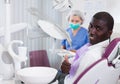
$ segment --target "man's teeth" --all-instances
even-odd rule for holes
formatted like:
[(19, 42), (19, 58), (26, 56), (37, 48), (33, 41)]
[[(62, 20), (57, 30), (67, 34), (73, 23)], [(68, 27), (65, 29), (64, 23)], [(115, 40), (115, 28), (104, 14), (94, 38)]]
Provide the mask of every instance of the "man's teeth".
[(94, 39), (94, 37), (90, 37), (90, 39)]

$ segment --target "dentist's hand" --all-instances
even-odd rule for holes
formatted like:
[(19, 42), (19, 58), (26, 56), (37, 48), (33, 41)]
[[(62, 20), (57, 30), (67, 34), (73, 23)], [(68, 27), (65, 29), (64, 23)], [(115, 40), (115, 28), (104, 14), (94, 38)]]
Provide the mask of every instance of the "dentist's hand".
[(70, 68), (71, 68), (71, 64), (69, 62), (67, 54), (64, 58), (65, 59), (62, 64), (61, 67), (61, 71), (64, 73), (69, 74)]

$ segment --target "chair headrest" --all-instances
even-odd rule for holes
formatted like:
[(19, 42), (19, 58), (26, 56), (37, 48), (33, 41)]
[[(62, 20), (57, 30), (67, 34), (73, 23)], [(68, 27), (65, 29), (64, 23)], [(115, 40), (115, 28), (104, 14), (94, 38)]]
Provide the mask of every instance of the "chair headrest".
[(114, 60), (114, 57), (115, 59), (117, 55), (116, 55), (118, 51), (118, 49), (120, 45), (120, 38), (117, 38), (113, 39), (107, 47), (105, 51), (105, 52), (102, 57), (105, 58), (107, 58), (109, 63)]

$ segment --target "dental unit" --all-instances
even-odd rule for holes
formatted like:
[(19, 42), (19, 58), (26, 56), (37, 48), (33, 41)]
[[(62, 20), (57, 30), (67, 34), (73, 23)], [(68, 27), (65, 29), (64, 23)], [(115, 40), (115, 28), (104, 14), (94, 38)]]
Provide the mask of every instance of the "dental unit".
[[(40, 66), (38, 67), (34, 66), (36, 67), (29, 67), (22, 69), (18, 70), (16, 74), (16, 77), (20, 80), (24, 82), (26, 83), (24, 84), (47, 84), (53, 80), (57, 72), (57, 69), (56, 69), (49, 67), (44, 67)], [(66, 31), (62, 29), (56, 25), (51, 23), (51, 22), (43, 20), (39, 20), (38, 23), (39, 25), (43, 30), (45, 32), (52, 37), (57, 39), (61, 39), (66, 38), (71, 45), (71, 38), (70, 40), (69, 35), (65, 32)], [(66, 51), (63, 52), (63, 50), (59, 49), (58, 50), (54, 49), (57, 53), (60, 51), (62, 51), (60, 52), (65, 54), (64, 52), (68, 53), (70, 52)], [(74, 55), (74, 53), (69, 53), (71, 54), (69, 55)], [(54, 33), (51, 33), (50, 31), (54, 31)], [(47, 25), (44, 25), (45, 24)], [(48, 29), (49, 27), (49, 30)]]
[[(1, 55), (1, 59), (0, 57), (1, 60), (0, 60), (2, 63), (1, 64), (1, 68), (4, 68), (2, 69), (1, 70), (0, 72), (3, 72), (1, 73), (2, 75), (2, 79), (11, 79), (12, 78), (14, 73), (14, 69), (12, 63), (11, 62), (7, 64), (3, 61), (2, 56), (3, 54), (2, 53), (6, 52), (7, 53), (7, 57), (9, 61), (10, 59), (9, 58), (10, 56), (7, 50), (7, 47), (9, 43), (11, 38), (10, 37), (9, 27), (10, 25), (10, 4), (8, 3), (11, 3), (7, 0), (5, 2), (6, 9), (6, 13), (4, 14), (6, 14), (5, 25), (5, 30), (4, 28), (5, 34), (4, 32), (5, 36), (5, 40), (3, 41), (5, 41), (3, 46), (1, 43), (1, 53), (0, 51)], [(3, 32), (2, 30), (1, 32)], [(6, 58), (5, 57), (5, 59), (6, 59)]]
[(2, 76), (1, 79), (11, 79), (12, 78), (14, 74), (14, 70), (13, 63), (11, 62), (13, 62), (11, 57), (7, 50), (5, 49), (3, 45), (0, 44), (0, 69), (1, 67), (0, 72), (0, 76)]
[(15, 74), (16, 71), (20, 69), (21, 69), (21, 64), (22, 62), (26, 62), (27, 58), (26, 56), (27, 50), (27, 48), (23, 46), (18, 48), (19, 55), (18, 53), (18, 55), (14, 52), (12, 47), (14, 43), (17, 43), (22, 45), (23, 43), (23, 42), (19, 40), (15, 40), (11, 41), (11, 33), (13, 33), (21, 30), (26, 28), (27, 24), (26, 23), (12, 24), (11, 23), (11, 18), (10, 18), (11, 16), (10, 7), (11, 9), (10, 0), (5, 0), (6, 13), (4, 14), (6, 14), (5, 27), (2, 27), (0, 30), (0, 37), (4, 37), (4, 44), (1, 43), (0, 46), (0, 69), (1, 67), (0, 72), (0, 74), (1, 78), (6, 80), (14, 78)]
[(18, 55), (14, 52), (12, 47), (14, 43), (15, 44), (18, 44), (23, 45), (23, 41), (18, 40), (15, 40), (11, 41), (8, 47), (8, 51), (13, 60), (15, 69), (15, 72), (21, 69), (22, 68), (21, 64), (23, 61), (26, 66), (27, 54), (27, 47), (22, 46), (18, 47)]
[[(92, 84), (119, 84), (120, 82), (120, 38), (116, 38), (114, 39), (113, 39), (107, 47), (104, 54), (103, 53), (102, 58), (96, 61), (88, 67), (86, 67), (86, 68), (82, 73), (81, 71), (76, 74), (79, 74), (77, 78), (75, 79), (73, 84), (88, 84), (88, 81), (85, 80), (89, 80), (89, 83)], [(30, 67), (22, 69), (18, 71), (17, 70), (17, 75), (18, 79), (19, 79), (24, 82), (26, 83), (24, 84), (47, 84), (51, 81), (52, 81), (55, 76), (56, 76), (57, 70), (52, 68), (40, 67)], [(57, 81), (52, 84), (58, 84)], [(45, 81), (42, 80), (44, 79)]]

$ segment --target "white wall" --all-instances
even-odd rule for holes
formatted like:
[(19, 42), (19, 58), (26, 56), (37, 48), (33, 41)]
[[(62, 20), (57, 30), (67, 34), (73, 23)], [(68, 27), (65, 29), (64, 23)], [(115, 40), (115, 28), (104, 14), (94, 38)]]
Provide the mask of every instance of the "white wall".
[(120, 10), (120, 3), (119, 5), (120, 1), (118, 0), (107, 0), (107, 9), (106, 10), (110, 12), (113, 16), (115, 20), (115, 23), (120, 23), (120, 13), (119, 8)]
[(118, 0), (108, 0), (108, 4), (110, 5), (107, 5), (107, 10), (111, 13), (114, 18), (115, 22), (114, 28), (114, 32), (118, 34), (119, 32), (119, 38), (120, 36), (120, 13), (119, 8), (120, 10), (120, 3), (119, 5), (120, 1)]

